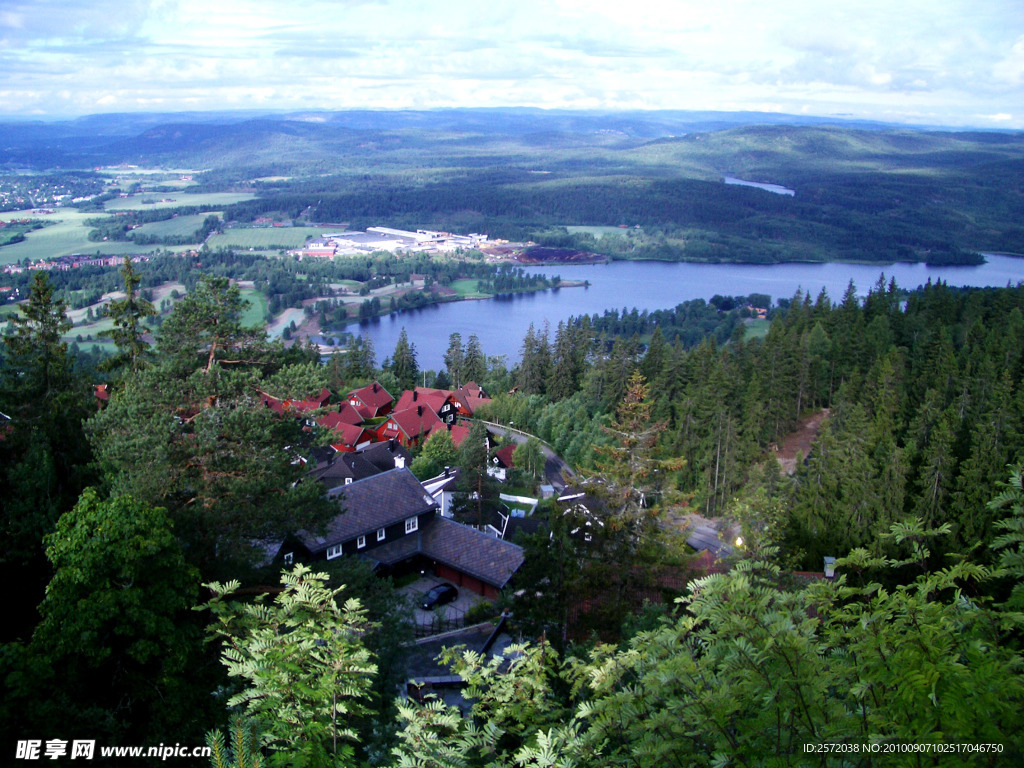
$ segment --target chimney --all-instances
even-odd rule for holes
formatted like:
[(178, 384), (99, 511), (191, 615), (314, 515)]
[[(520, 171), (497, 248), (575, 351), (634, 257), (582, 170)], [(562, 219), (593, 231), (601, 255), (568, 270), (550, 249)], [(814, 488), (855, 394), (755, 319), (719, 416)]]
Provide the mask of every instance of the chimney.
[(378, 385), (376, 381), (375, 380), (372, 386), (372, 390), (375, 394), (378, 390)]
[(414, 403), (418, 398), (418, 393), (414, 388), (412, 399)]
[(417, 416), (421, 417), (422, 416), (423, 410), (422, 406), (417, 406)]
[(396, 455), (394, 460), (395, 468), (405, 468), (405, 457), (398, 455)]

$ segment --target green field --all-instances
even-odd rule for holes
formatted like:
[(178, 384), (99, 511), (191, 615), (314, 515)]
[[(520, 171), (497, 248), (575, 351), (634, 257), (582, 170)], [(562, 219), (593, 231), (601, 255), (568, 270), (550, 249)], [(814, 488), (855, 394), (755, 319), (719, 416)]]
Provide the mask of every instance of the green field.
[(743, 338), (745, 342), (754, 339), (763, 339), (767, 334), (771, 325), (770, 321), (766, 320), (749, 319), (744, 322), (745, 330)]
[(158, 246), (141, 247), (131, 243), (119, 242), (93, 242), (88, 239), (89, 228), (85, 224), (85, 219), (94, 217), (95, 213), (89, 214), (67, 209), (51, 215), (34, 215), (29, 212), (17, 212), (16, 216), (36, 218), (48, 222), (49, 226), (28, 234), (25, 241), (0, 248), (0, 264), (11, 264), (26, 258), (33, 260), (52, 258), (79, 253), (88, 254), (116, 254), (147, 252)]
[(490, 294), (483, 293), (479, 291), (479, 280), (475, 279), (462, 279), (451, 282), (450, 287), (455, 290), (460, 298), (481, 298), (490, 297)]
[(202, 227), (203, 223), (208, 216), (221, 214), (221, 212), (210, 212), (198, 214), (181, 216), (163, 221), (154, 222), (142, 225), (135, 230), (136, 233), (160, 237), (188, 237)]
[(304, 227), (264, 227), (260, 228), (232, 228), (225, 230), (223, 234), (213, 235), (208, 242), (210, 248), (214, 249), (218, 247), (263, 250), (272, 250), (279, 246), (290, 248), (298, 248), (304, 245), (308, 238), (321, 236), (324, 230), (320, 228)]
[[(192, 194), (181, 192), (160, 193), (139, 193), (128, 198), (120, 198), (106, 202), (105, 209), (109, 211), (124, 210), (144, 210), (174, 208), (189, 206), (224, 206), (243, 201), (254, 199), (256, 194), (248, 193), (198, 193)], [(166, 199), (170, 202), (159, 202)]]
[(624, 237), (632, 230), (629, 228), (622, 228), (615, 226), (567, 226), (566, 228), (570, 234), (591, 234), (597, 239), (610, 235), (615, 235)]
[(265, 296), (260, 291), (250, 288), (243, 288), (240, 292), (243, 299), (249, 302), (249, 305), (243, 314), (241, 320), (244, 326), (249, 327), (263, 327), (266, 322), (266, 317), (268, 309), (268, 302)]

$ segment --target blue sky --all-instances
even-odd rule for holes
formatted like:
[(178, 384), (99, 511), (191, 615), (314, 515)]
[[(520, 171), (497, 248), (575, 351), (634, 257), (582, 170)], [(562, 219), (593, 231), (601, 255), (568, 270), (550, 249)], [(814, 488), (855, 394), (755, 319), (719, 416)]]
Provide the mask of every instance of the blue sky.
[(755, 0), (516, 0), (367, 0), (304, 0), (303, 4), (269, 0), (1, 0), (0, 5), (0, 113), (13, 116), (57, 117), (106, 112), (236, 109), (312, 109), (530, 106), (550, 108), (748, 110), (875, 119), (935, 125), (1024, 128), (1024, 2), (1020, 0)]

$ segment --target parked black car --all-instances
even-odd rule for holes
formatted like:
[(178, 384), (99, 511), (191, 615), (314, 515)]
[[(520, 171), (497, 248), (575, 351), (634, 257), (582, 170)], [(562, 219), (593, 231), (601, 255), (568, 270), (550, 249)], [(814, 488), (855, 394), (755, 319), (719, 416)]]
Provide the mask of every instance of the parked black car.
[(452, 584), (444, 583), (431, 588), (425, 595), (421, 607), (426, 610), (452, 602), (458, 597), (458, 590)]

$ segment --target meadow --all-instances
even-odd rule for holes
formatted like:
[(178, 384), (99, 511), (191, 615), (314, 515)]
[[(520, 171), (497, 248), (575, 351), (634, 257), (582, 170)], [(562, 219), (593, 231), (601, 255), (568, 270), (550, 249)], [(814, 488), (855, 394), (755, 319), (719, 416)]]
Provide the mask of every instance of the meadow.
[(247, 327), (262, 327), (266, 324), (266, 320), (268, 311), (268, 301), (265, 295), (259, 291), (253, 288), (242, 288), (240, 292), (243, 299), (249, 303), (241, 318), (242, 324)]
[(479, 280), (475, 279), (463, 279), (453, 281), (450, 286), (458, 294), (459, 298), (489, 298), (492, 294), (483, 293), (479, 291)]
[(205, 213), (179, 216), (175, 218), (144, 224), (134, 231), (139, 234), (157, 237), (188, 237), (201, 228), (206, 218), (212, 215), (221, 215), (219, 211)]
[(105, 206), (106, 211), (164, 209), (191, 206), (225, 206), (244, 201), (253, 200), (256, 196), (251, 193), (218, 192), (202, 193), (174, 192), (147, 192), (124, 198), (118, 198), (107, 202)]
[(26, 258), (33, 261), (75, 254), (108, 254), (143, 253), (153, 250), (155, 246), (143, 247), (127, 242), (95, 242), (88, 239), (89, 228), (85, 223), (86, 219), (94, 217), (96, 213), (84, 213), (70, 209), (61, 209), (57, 213), (44, 215), (16, 211), (15, 216), (40, 219), (47, 222), (48, 226), (27, 234), (25, 241), (0, 248), (0, 265), (16, 263)]
[(209, 248), (232, 248), (262, 250), (276, 250), (281, 247), (296, 248), (303, 246), (308, 238), (322, 236), (324, 229), (315, 227), (264, 227), (260, 228), (229, 228), (222, 233), (211, 236), (208, 241)]

